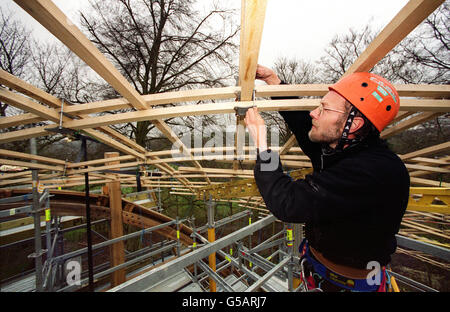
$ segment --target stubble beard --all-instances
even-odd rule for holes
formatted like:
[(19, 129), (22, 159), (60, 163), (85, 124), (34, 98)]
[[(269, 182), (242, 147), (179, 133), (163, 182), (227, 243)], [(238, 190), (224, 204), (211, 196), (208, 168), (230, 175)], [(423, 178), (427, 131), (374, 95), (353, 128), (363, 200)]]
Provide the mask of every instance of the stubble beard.
[(308, 133), (309, 140), (315, 143), (329, 144), (333, 144), (338, 142), (340, 140), (341, 136), (341, 132), (337, 126), (337, 125), (332, 129), (326, 129), (329, 130), (321, 133), (321, 134), (317, 133), (317, 127), (314, 129), (313, 127)]

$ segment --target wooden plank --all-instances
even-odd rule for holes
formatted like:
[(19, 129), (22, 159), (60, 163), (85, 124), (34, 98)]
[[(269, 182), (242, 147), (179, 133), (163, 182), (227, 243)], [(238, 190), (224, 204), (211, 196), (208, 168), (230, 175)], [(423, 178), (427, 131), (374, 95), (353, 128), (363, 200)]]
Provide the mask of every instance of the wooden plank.
[[(163, 119), (175, 117), (207, 115), (212, 114), (235, 114), (234, 108), (237, 102), (229, 102), (227, 103), (217, 103), (194, 105), (188, 105), (173, 107), (157, 108), (135, 112), (131, 112), (95, 117), (88, 119), (67, 121), (63, 125), (66, 127), (74, 129), (82, 129), (127, 122), (135, 122), (139, 121)], [(241, 102), (241, 106), (251, 106), (256, 103), (259, 111), (294, 110), (311, 110), (318, 106), (320, 100), (312, 99), (296, 99), (292, 100), (274, 100)], [(170, 135), (169, 139), (176, 140), (175, 135)]]
[(71, 169), (67, 170), (67, 175), (72, 175), (84, 173), (89, 172), (118, 169), (122, 168), (131, 167), (135, 167), (140, 165), (144, 163), (143, 161), (138, 161), (134, 162), (122, 163), (111, 165), (107, 165), (95, 167), (90, 167), (83, 169), (77, 169), (79, 170)]
[(450, 100), (446, 100), (424, 99), (401, 99), (400, 108), (402, 111), (417, 112), (421, 111), (438, 112), (450, 112)]
[(2, 164), (9, 165), (24, 167), (32, 169), (41, 169), (59, 171), (63, 171), (65, 167), (56, 165), (53, 166), (35, 163), (19, 161), (4, 159), (0, 159), (0, 163)]
[[(186, 102), (193, 101), (223, 99), (230, 99), (235, 98), (240, 91), (240, 87), (226, 87), (222, 88), (214, 88), (191, 90), (186, 90), (146, 95), (141, 96), (149, 106), (154, 106), (162, 104)], [(328, 91), (328, 84), (299, 84), (295, 85), (260, 85), (255, 87), (257, 97), (294, 96), (324, 96)], [(394, 86), (401, 97), (417, 97), (446, 98), (450, 97), (450, 85), (423, 85), (402, 84)], [(88, 114), (130, 108), (132, 107), (127, 100), (123, 98), (67, 106), (64, 108), (64, 112), (72, 114)]]
[(3, 129), (13, 127), (20, 125), (26, 125), (31, 123), (35, 123), (40, 121), (47, 120), (43, 118), (31, 113), (25, 113), (19, 115), (4, 117), (0, 117), (0, 129)]
[(446, 0), (412, 0), (407, 3), (386, 27), (381, 32), (346, 72), (343, 76), (356, 72), (368, 72), (386, 55), (415, 28)]
[(408, 159), (408, 161), (416, 163), (426, 163), (436, 165), (450, 165), (450, 160), (449, 162), (450, 155), (449, 157), (445, 157), (438, 159), (422, 157), (417, 157), (410, 159)]
[[(249, 101), (253, 100), (253, 92), (255, 84), (256, 69), (257, 65), (264, 23), (267, 0), (241, 0), (241, 24), (240, 43), (239, 74), (239, 84), (241, 87), (240, 101)], [(237, 159), (241, 159), (244, 155), (243, 147), (245, 144), (245, 124), (242, 116), (236, 116), (235, 151)], [(233, 169), (238, 169), (238, 161), (233, 161)]]
[[(163, 163), (182, 162), (186, 162), (194, 160), (199, 161), (215, 161), (219, 162), (226, 161), (232, 161), (235, 159), (235, 155), (208, 155), (206, 156), (180, 157), (165, 158), (154, 160), (147, 160), (146, 164), (152, 165), (157, 164)], [(299, 165), (303, 165), (309, 164), (306, 166), (311, 167), (311, 163), (301, 163), (301, 161), (307, 161), (310, 159), (306, 156), (285, 155), (281, 156), (281, 160), (289, 161), (292, 160)], [(250, 162), (254, 162), (256, 159), (256, 155), (245, 155), (247, 156), (241, 160), (247, 163)]]
[[(6, 85), (19, 91), (20, 91), (37, 100), (47, 104), (53, 107), (61, 108), (61, 104), (60, 100), (53, 96), (16, 77), (5, 72), (0, 71), (1, 81)], [(100, 127), (100, 131), (108, 134), (130, 146), (131, 146), (131, 149), (126, 147), (118, 142), (114, 142), (106, 136), (93, 130), (88, 130), (86, 132), (100, 141), (121, 151), (127, 154), (130, 154), (142, 158), (144, 157), (137, 151), (145, 152), (145, 150), (132, 141), (106, 126), (104, 127)], [(37, 118), (47, 120), (49, 116), (45, 115), (45, 106), (42, 112), (43, 106), (19, 95), (13, 98), (20, 102), (25, 102), (21, 104), (23, 109), (27, 109), (29, 105), (35, 111), (40, 112), (36, 115), (32, 114)], [(64, 112), (71, 105), (66, 102), (64, 106)], [(59, 122), (59, 117), (53, 116), (54, 122)], [(25, 114), (21, 116), (28, 119), (30, 114)], [(63, 121), (69, 120), (67, 117), (63, 116)], [(22, 124), (30, 121), (28, 120), (23, 120)], [(6, 93), (7, 96), (11, 96), (11, 93)], [(60, 116), (59, 111), (56, 116)], [(77, 116), (81, 118), (85, 116)]]
[(384, 139), (386, 139), (395, 135), (396, 134), (406, 130), (413, 127), (417, 125), (438, 117), (443, 114), (442, 113), (438, 113), (431, 111), (433, 112), (425, 112), (418, 114), (418, 115), (403, 121), (386, 129), (381, 132), (380, 137)]
[(443, 173), (450, 173), (450, 170), (443, 168), (426, 166), (422, 165), (419, 165), (405, 164), (406, 168), (410, 169), (421, 170), (432, 172)]
[(243, 20), (243, 33), (241, 30), (241, 38), (243, 35), (243, 39), (241, 41), (240, 56), (240, 64), (241, 68), (239, 69), (240, 77), (239, 75), (241, 90), (240, 101), (248, 101), (252, 99), (256, 69), (262, 36), (267, 0), (245, 0), (242, 2), (243, 6), (241, 12), (241, 23)]
[(3, 156), (13, 158), (18, 158), (30, 160), (36, 160), (42, 162), (44, 162), (57, 165), (63, 165), (63, 167), (66, 163), (65, 161), (57, 159), (41, 156), (24, 153), (18, 152), (13, 151), (4, 149), (0, 149), (0, 156)]
[(53, 108), (61, 108), (61, 101), (57, 98), (30, 84), (16, 77), (5, 71), (0, 69), (0, 84), (4, 85), (30, 97), (38, 101), (48, 105)]
[(0, 100), (1, 100), (11, 105), (21, 109), (27, 112), (32, 113), (44, 119), (59, 123), (60, 116), (56, 110), (46, 107), (39, 103), (33, 101), (21, 95), (14, 93), (3, 88), (0, 88)]
[(408, 227), (420, 230), (421, 231), (434, 235), (447, 239), (447, 240), (450, 239), (450, 236), (448, 236), (438, 232), (437, 230), (430, 230), (429, 227), (425, 227), (424, 225), (414, 222), (408, 221), (403, 221), (401, 224)]
[[(89, 119), (72, 120), (64, 122), (63, 126), (68, 128), (77, 129), (95, 128), (100, 126), (130, 122), (150, 120), (157, 120), (156, 125), (162, 124), (159, 120), (169, 118), (187, 116), (195, 116), (215, 114), (234, 114), (235, 110), (236, 102), (227, 102), (225, 103), (216, 103), (159, 108), (144, 110), (137, 112), (128, 112), (111, 115), (93, 117)], [(301, 110), (309, 111), (315, 109), (320, 103), (320, 99), (290, 99), (286, 100), (266, 100), (241, 102), (242, 107), (257, 105), (259, 111), (278, 111)], [(405, 108), (420, 110), (426, 109), (433, 113), (437, 110), (442, 110), (447, 111), (448, 107), (443, 108), (442, 100), (425, 100), (421, 106), (415, 101), (405, 100), (403, 104)], [(173, 142), (178, 140), (177, 136), (167, 127), (161, 128), (162, 132)]]
[(291, 135), (291, 136), (281, 148), (279, 154), (282, 155), (287, 153), (288, 151), (289, 153), (290, 148), (296, 143), (296, 139), (295, 135)]
[[(122, 198), (120, 180), (116, 179), (107, 184), (109, 197), (111, 221), (110, 224), (110, 239), (111, 239), (123, 236), (122, 204)], [(111, 252), (110, 259), (112, 266), (116, 266), (125, 262), (124, 241), (120, 241), (110, 246)], [(111, 283), (113, 287), (125, 282), (125, 269), (115, 270), (111, 275)], [(119, 153), (115, 152), (108, 152), (104, 155), (106, 159), (111, 158), (117, 159), (119, 157)], [(106, 165), (115, 165), (120, 164), (120, 161), (115, 160), (106, 163)]]
[[(240, 92), (240, 87), (225, 87), (221, 88), (214, 88), (191, 90), (185, 90), (177, 91), (146, 95), (141, 95), (146, 104), (150, 106), (154, 106), (164, 104), (206, 100), (228, 99), (235, 98), (236, 94)], [(115, 99), (83, 104), (73, 105), (64, 109), (65, 112), (70, 113), (81, 113), (86, 114), (130, 108), (132, 107), (127, 100), (123, 98)]]
[(450, 94), (450, 85), (440, 85), (408, 84), (396, 84), (394, 85), (400, 97), (422, 97), (438, 98), (436, 99), (443, 98), (449, 98)]
[(401, 155), (400, 154), (400, 158), (404, 161), (408, 160), (409, 159), (421, 156), (428, 156), (439, 153), (443, 152), (450, 151), (450, 142), (446, 142), (444, 143), (438, 144), (433, 146), (418, 150), (407, 154)]
[(400, 111), (398, 113), (391, 123), (396, 123), (405, 118), (410, 116), (414, 114), (414, 112)]
[(124, 156), (120, 156), (113, 158), (109, 159), (111, 158), (105, 159), (107, 158), (87, 161), (76, 163), (71, 163), (66, 167), (71, 169), (85, 166), (89, 166), (101, 164), (104, 164), (108, 162), (115, 161), (120, 161), (131, 160), (136, 159), (132, 156), (128, 155)]
[[(53, 109), (48, 108), (42, 105), (22, 96), (6, 90), (0, 88), (0, 99), (8, 103), (17, 107), (33, 113), (40, 117), (47, 119), (54, 122), (60, 122), (60, 115)], [(134, 149), (127, 147), (120, 143), (114, 141), (109, 138), (105, 135), (95, 130), (90, 130), (84, 131), (89, 135), (108, 145), (112, 146), (117, 149), (127, 154), (130, 154), (138, 157), (144, 159), (145, 157)], [(63, 121), (69, 121), (70, 119), (64, 116), (63, 117)], [(108, 131), (106, 128), (103, 130)]]
[(202, 169), (190, 167), (179, 167), (178, 170), (180, 172), (184, 171), (191, 172), (201, 172), (201, 171), (209, 173), (221, 173), (238, 174), (249, 175), (253, 175), (253, 170), (239, 170), (216, 168), (204, 168)]
[(439, 181), (435, 181), (427, 179), (420, 178), (414, 177), (410, 177), (411, 185), (431, 186), (434, 187), (450, 187), (450, 183), (443, 182)]

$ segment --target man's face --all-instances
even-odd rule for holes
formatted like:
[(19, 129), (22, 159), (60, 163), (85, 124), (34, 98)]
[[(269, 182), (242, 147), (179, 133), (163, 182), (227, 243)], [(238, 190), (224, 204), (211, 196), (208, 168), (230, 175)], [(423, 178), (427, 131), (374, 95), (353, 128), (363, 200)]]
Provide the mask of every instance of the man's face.
[(345, 105), (345, 99), (337, 93), (333, 91), (329, 91), (321, 100), (321, 105), (309, 113), (312, 119), (312, 127), (308, 134), (309, 138), (312, 142), (323, 143), (328, 143), (333, 148), (336, 146), (342, 134), (343, 129), (347, 116)]

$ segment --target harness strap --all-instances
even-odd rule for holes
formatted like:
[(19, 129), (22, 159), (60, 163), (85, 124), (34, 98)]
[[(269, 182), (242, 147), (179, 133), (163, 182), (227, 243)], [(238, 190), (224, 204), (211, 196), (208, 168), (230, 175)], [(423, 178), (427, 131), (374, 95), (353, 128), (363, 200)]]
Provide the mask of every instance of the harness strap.
[(345, 124), (344, 129), (341, 135), (341, 137), (335, 149), (337, 151), (342, 151), (344, 147), (345, 143), (350, 145), (358, 143), (361, 140), (354, 138), (356, 139), (349, 139), (348, 137), (354, 118), (359, 110), (354, 106), (353, 105), (348, 115), (347, 120)]
[(382, 275), (381, 285), (369, 285), (366, 279), (355, 279), (346, 277), (330, 270), (318, 261), (311, 255), (307, 240), (305, 238), (299, 246), (299, 251), (302, 256), (311, 264), (315, 272), (322, 278), (335, 285), (348, 290), (356, 291), (360, 291), (373, 292), (378, 291), (382, 292), (385, 291), (386, 281), (385, 267), (378, 273)]

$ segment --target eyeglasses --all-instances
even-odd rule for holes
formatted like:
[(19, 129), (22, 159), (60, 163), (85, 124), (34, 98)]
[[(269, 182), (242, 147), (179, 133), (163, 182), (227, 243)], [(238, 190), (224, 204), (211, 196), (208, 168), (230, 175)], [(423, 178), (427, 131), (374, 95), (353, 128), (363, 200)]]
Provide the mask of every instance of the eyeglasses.
[(319, 111), (319, 116), (321, 116), (324, 110), (326, 110), (340, 113), (345, 114), (347, 113), (344, 111), (328, 108), (323, 107), (323, 105), (321, 102), (318, 107)]

